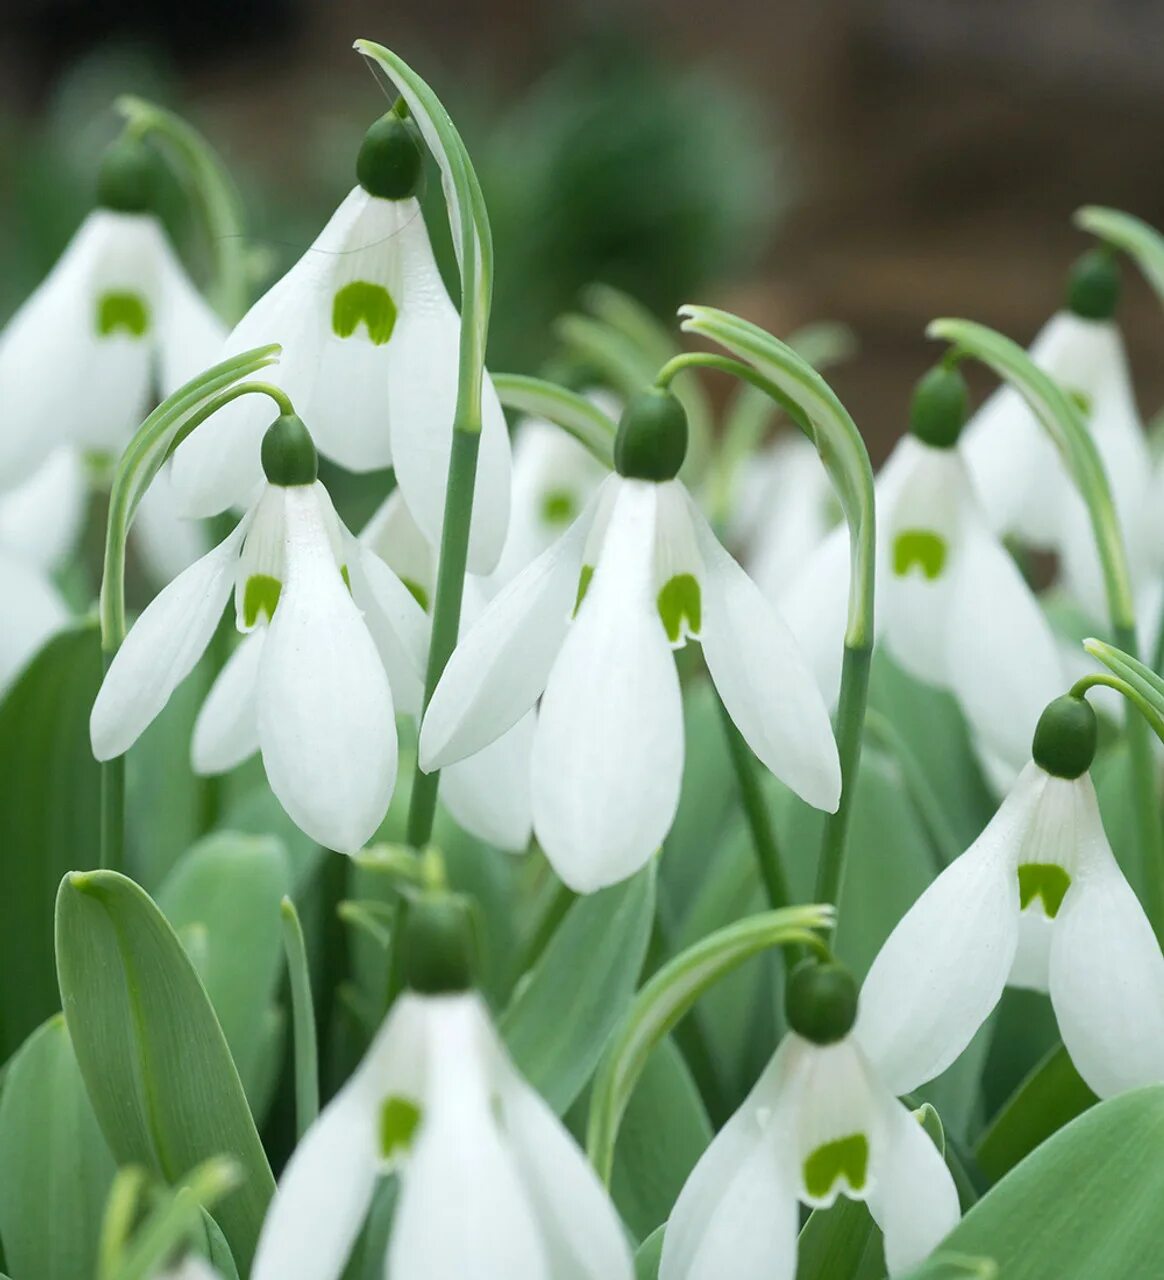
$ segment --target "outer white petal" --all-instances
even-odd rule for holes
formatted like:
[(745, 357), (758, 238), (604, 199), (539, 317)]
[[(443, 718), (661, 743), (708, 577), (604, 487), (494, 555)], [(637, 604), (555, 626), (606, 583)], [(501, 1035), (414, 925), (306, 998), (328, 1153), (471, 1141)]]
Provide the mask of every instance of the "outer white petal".
[(170, 467), (165, 467), (156, 476), (137, 507), (132, 528), (134, 548), (153, 581), (163, 586), (207, 551), (206, 529), (199, 522), (182, 516), (176, 510)]
[(938, 1075), (957, 1058), (1000, 998), (1012, 965), (1018, 940), (1019, 897), (1016, 866), (1020, 845), (1047, 776), (1032, 763), (978, 839), (929, 886), (895, 928), (878, 955), (863, 985), (854, 1033), (881, 1078), (895, 1095), (904, 1094)]
[(684, 742), (681, 695), (673, 655), (656, 606), (654, 583), (655, 524), (658, 496), (652, 483), (622, 479), (594, 576), (551, 671), (540, 707), (533, 751), (532, 782), (534, 828), (543, 850), (563, 881), (578, 892), (589, 892), (632, 875), (658, 848), (674, 820), (681, 782)]
[(366, 624), (375, 642), (388, 675), (395, 706), (402, 712), (415, 715), (421, 708), (430, 631), (429, 619), (411, 592), (381, 558), (354, 538), (347, 540), (347, 562), (351, 579), (353, 599), (364, 612)]
[(599, 500), (597, 493), (586, 510), (562, 537), (499, 593), (461, 638), (430, 701), (421, 730), (419, 747), (421, 767), (429, 772), (477, 752), (515, 724), (540, 696), (570, 625), (570, 617), (577, 595), (583, 551)]
[(70, 617), (67, 606), (48, 577), (37, 567), (0, 550), (0, 596), (5, 602), (4, 622), (0, 629), (0, 692), (4, 691), (44, 644), (67, 625)]
[(431, 608), (434, 591), (436, 566), (434, 550), (420, 531), (405, 505), (400, 489), (396, 488), (385, 499), (359, 534), (359, 541), (384, 561), (403, 582), (423, 595), (425, 608)]
[(29, 563), (48, 571), (61, 563), (73, 552), (79, 534), (88, 495), (83, 466), (76, 452), (68, 448), (59, 448), (50, 455), (35, 473), (18, 487), (0, 495), (0, 545)]
[(886, 1263), (890, 1277), (901, 1274), (918, 1265), (953, 1228), (960, 1218), (959, 1198), (953, 1179), (938, 1149), (912, 1113), (887, 1092), (877, 1100), (882, 1118), (879, 1149), (874, 1153), (871, 1171), (874, 1180), (867, 1198), (868, 1207), (883, 1232)]
[(392, 694), (376, 645), (339, 572), (329, 538), (324, 506), (316, 487), (286, 488), (287, 576), (264, 647), (258, 682), (258, 731), (268, 783), (287, 812), (301, 829), (325, 846), (347, 853), (357, 852), (376, 830), (388, 807), (396, 777), (397, 745)]
[(259, 669), (266, 631), (261, 626), (245, 636), (223, 667), (202, 705), (194, 726), (191, 747), (191, 763), (196, 774), (211, 775), (228, 772), (259, 750), (256, 694)]
[(420, 1127), (402, 1176), (402, 1187), (389, 1246), (387, 1274), (414, 1280), (449, 1280), (460, 1275), (482, 1280), (551, 1280), (553, 1275), (531, 1203), (520, 1178), (514, 1157), (502, 1142), (489, 1083), (489, 1061), (493, 1051), (484, 1013), (473, 997), (439, 997), (426, 1003), (428, 1073)]
[(609, 1197), (583, 1152), (545, 1102), (507, 1065), (509, 1078), (500, 1091), (504, 1125), (523, 1185), (537, 1221), (547, 1253), (550, 1273), (555, 1280), (632, 1280), (634, 1267), (623, 1227)]
[(1073, 881), (1054, 920), (1049, 968), (1051, 998), (1063, 1041), (1080, 1075), (1099, 1097), (1109, 1097), (1122, 1091), (1164, 1081), (1164, 959), (1142, 906), (1121, 872), (1106, 840), (1091, 779), (1085, 775), (1072, 784), (1075, 802), (1076, 858)]
[(162, 395), (167, 396), (190, 379), (218, 362), (227, 333), (226, 327), (196, 288), (163, 235), (158, 258), (159, 310), (157, 339), (159, 347), (159, 379)]
[(835, 706), (839, 694), (850, 579), (850, 548), (847, 527), (839, 527), (829, 533), (780, 595), (778, 606), (800, 650), (807, 658), (827, 705)]
[(537, 715), (531, 710), (509, 730), (477, 753), (445, 768), (441, 776), (440, 789), (441, 799), (460, 826), (496, 847), (513, 852), (523, 852), (529, 844), (532, 828), (532, 806), (530, 790), (531, 760)]
[(781, 1091), (792, 1043), (787, 1036), (749, 1096), (709, 1145), (685, 1183), (669, 1219), (665, 1233), (659, 1274), (660, 1280), (719, 1280), (730, 1275), (734, 1280), (791, 1280), (795, 1273), (798, 1220), (795, 1157), (790, 1130), (782, 1120)]
[(183, 572), (150, 603), (130, 631), (107, 672), (90, 716), (90, 734), (94, 755), (101, 761), (124, 753), (165, 706), (172, 692), (194, 667), (214, 633), (233, 586), (234, 570), (249, 521), (243, 520), (223, 542)]
[(704, 518), (691, 502), (691, 516), (704, 565), (701, 640), (705, 658), (719, 695), (737, 727), (761, 762), (808, 803), (832, 813), (838, 807), (841, 789), (840, 764), (828, 712), (813, 674), (787, 626), (745, 572), (721, 546)]
[[(403, 275), (403, 295), (397, 324), (390, 344), (389, 409), (392, 437), (392, 454), (400, 487), (413, 518), (433, 546), (440, 544), (457, 390), (460, 323), (435, 262), (422, 218), (417, 218), (402, 228), (397, 241)], [(487, 374), (482, 385), (482, 419), (468, 556), (469, 572), (483, 574), (494, 570), (506, 537), (510, 506), (511, 460), (508, 433), (499, 401)]]

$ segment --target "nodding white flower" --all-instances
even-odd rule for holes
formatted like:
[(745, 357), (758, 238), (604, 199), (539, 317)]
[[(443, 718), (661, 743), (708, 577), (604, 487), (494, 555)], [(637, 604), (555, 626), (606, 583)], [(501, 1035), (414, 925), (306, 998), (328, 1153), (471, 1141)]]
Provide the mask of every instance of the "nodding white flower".
[(573, 889), (589, 892), (632, 875), (658, 849), (675, 816), (682, 774), (684, 741), (681, 695), (672, 650), (696, 637), (725, 707), (760, 760), (812, 805), (831, 811), (838, 805), (841, 781), (836, 747), (824, 702), (805, 661), (783, 622), (719, 542), (676, 476), (686, 444), (686, 421), (675, 398), (655, 391), (633, 401), (623, 416), (616, 453), (620, 473), (608, 478), (566, 533), (496, 596), (459, 643), (429, 704), (420, 735), (420, 767), (430, 771), (473, 755), (518, 722), (541, 696), (532, 756), (532, 802), (535, 835), (560, 876)]
[(150, 209), (152, 160), (144, 143), (126, 143), (113, 147), (104, 162), (99, 187), (99, 207), (87, 217), (46, 279), (18, 310), (0, 337), (0, 402), (4, 407), (4, 430), (0, 435), (0, 482), (13, 483), (30, 475), (54, 448), (65, 443), (94, 452), (118, 454), (157, 393), (167, 394), (214, 360), (225, 330), (191, 282)]
[[(1003, 386), (986, 402), (968, 425), (964, 437), (965, 456), (993, 528), (1038, 548), (1058, 553), (1063, 586), (1095, 617), (1108, 617), (1102, 572), (1086, 506), (1055, 445), (1016, 390)], [(1109, 314), (1097, 319), (1069, 310), (1056, 314), (1039, 333), (1029, 350), (1031, 360), (1080, 402), (1110, 483), (1135, 582), (1162, 565), (1149, 523), (1155, 503), (1150, 452), (1136, 404), (1122, 335)]]
[(221, 1280), (220, 1273), (216, 1270), (204, 1259), (196, 1255), (189, 1255), (175, 1266), (156, 1273), (153, 1280)]
[(0, 496), (0, 590), (6, 602), (5, 623), (0, 630), (0, 692), (4, 691), (34, 656), (55, 635), (68, 625), (72, 615), (51, 576), (73, 549), (79, 531), (85, 504), (85, 483), (80, 460), (69, 449), (58, 449), (48, 456), (37, 471), (23, 483)]
[(1095, 747), (1095, 718), (1086, 703), (1068, 696), (1049, 705), (1035, 740), (1035, 755), (986, 829), (926, 890), (892, 932), (865, 981), (857, 1030), (870, 1053), (881, 1055), (891, 1087), (902, 1093), (941, 1072), (961, 1053), (1009, 984), (1049, 992), (1063, 1042), (1083, 1080), (1101, 1097), (1164, 1080), (1164, 958), (1141, 905), (1120, 870), (1106, 837), (1088, 770)]
[[(303, 257), (250, 310), (227, 340), (226, 354), (277, 341), (283, 348), (279, 363), (264, 375), (285, 389), (313, 428), (320, 452), (353, 471), (391, 467), (415, 521), (433, 546), (440, 543), (458, 380), (460, 321), (437, 267), (415, 190), (421, 174), (421, 158), (407, 126), (390, 115), (369, 130), (356, 168), (360, 179)], [(208, 515), (247, 501), (262, 478), (258, 445), (266, 425), (261, 408), (240, 398), (186, 440), (175, 453), (175, 486), (189, 514)], [(469, 545), (469, 569), (480, 574), (493, 569), (503, 546), (509, 513), (510, 449), (504, 415), (489, 377), (482, 385), (482, 423)]]
[[(607, 473), (594, 456), (566, 432), (549, 423), (536, 420), (524, 420), (516, 429), (513, 447), (513, 484), (510, 523), (501, 557), (487, 584), (492, 595), (550, 546), (576, 519)], [(615, 397), (595, 389), (586, 397), (616, 418), (619, 410)]]
[(632, 1280), (633, 1266), (622, 1227), (597, 1177), (569, 1133), (513, 1066), (479, 997), (470, 993), (423, 995), (407, 993), (397, 1001), (363, 1062), (305, 1135), (284, 1172), (262, 1229), (252, 1280), (338, 1280), (366, 1215), (378, 1175), (395, 1168), (401, 1183), (387, 1254), (387, 1273), (400, 1278), (469, 1276), (482, 1280)]
[(383, 819), (393, 790), (397, 761), (393, 690), (418, 702), (427, 625), (415, 600), (385, 564), (357, 543), (341, 524), (315, 471), (314, 451), (299, 420), (285, 415), (270, 429), (304, 450), (288, 469), (270, 468), (271, 480), (231, 535), (167, 586), (144, 611), (113, 660), (94, 705), (90, 725), (94, 754), (102, 761), (124, 753), (162, 709), (176, 686), (189, 674), (208, 644), (233, 590), (238, 628), (247, 634), (212, 688), (195, 727), (194, 764), (203, 773), (228, 769), (259, 748), (273, 793), (296, 824), (320, 844), (349, 854), (361, 848)]
[[(893, 658), (914, 677), (950, 691), (960, 702), (988, 772), (1006, 787), (1029, 757), (1030, 740), (1042, 708), (1062, 687), (1061, 663), (1051, 628), (1016, 565), (989, 526), (956, 439), (966, 410), (960, 374), (938, 368), (920, 384), (915, 401), (913, 433), (900, 441), (877, 477), (877, 562), (875, 624)], [(847, 531), (841, 527), (829, 535), (780, 599), (792, 630), (812, 657), (822, 687), (834, 701), (838, 693), (849, 579)], [(925, 405), (935, 405), (945, 436), (920, 422)]]
[[(453, 818), (466, 830), (497, 847), (516, 852), (525, 851), (531, 835), (530, 764), (536, 713), (532, 710), (482, 751), (443, 770), (440, 783), (440, 797)], [(432, 608), (435, 589), (436, 555), (418, 529), (397, 489), (388, 497), (360, 534), (360, 542), (392, 568), (426, 612)], [(464, 581), (461, 626), (471, 626), (487, 606), (490, 580), (468, 575)], [(399, 705), (402, 711), (419, 715), (419, 697), (412, 705)]]
[[(834, 1027), (816, 1026), (811, 1008), (801, 1032), (789, 1031), (751, 1093), (705, 1151), (680, 1193), (665, 1230), (659, 1280), (792, 1280), (797, 1271), (798, 1203), (815, 1208), (829, 1207), (840, 1194), (865, 1202), (883, 1232), (886, 1262), (890, 1275), (900, 1274), (921, 1262), (955, 1225), (960, 1214), (956, 1188), (942, 1156), (919, 1121), (899, 1100), (876, 1055), (851, 1027), (854, 990), (845, 1018)], [(792, 993), (804, 970), (797, 969), (790, 980), (789, 1018), (796, 1026)]]

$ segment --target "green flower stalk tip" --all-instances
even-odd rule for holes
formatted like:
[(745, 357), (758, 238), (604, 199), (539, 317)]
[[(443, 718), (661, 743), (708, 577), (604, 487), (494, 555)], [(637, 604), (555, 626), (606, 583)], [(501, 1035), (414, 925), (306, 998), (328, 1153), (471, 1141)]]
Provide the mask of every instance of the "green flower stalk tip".
[(115, 212), (131, 214), (149, 212), (154, 206), (157, 196), (160, 159), (152, 147), (140, 139), (123, 136), (107, 149), (101, 160), (97, 180), (96, 203), (101, 207)]
[(401, 945), (404, 985), (413, 991), (425, 995), (451, 994), (471, 990), (474, 984), (475, 946), (470, 903), (458, 895), (422, 894), (407, 899)]
[(270, 484), (282, 487), (310, 486), (318, 479), (318, 455), (310, 434), (301, 419), (295, 413), (283, 413), (270, 426), (262, 439), (261, 458), (264, 474)]
[(815, 1044), (826, 1045), (840, 1041), (849, 1033), (856, 1019), (858, 996), (856, 983), (846, 967), (834, 961), (824, 962), (807, 958), (790, 973), (786, 986), (785, 1007), (788, 1024), (795, 1033)]
[(356, 172), (359, 185), (372, 196), (390, 200), (404, 200), (417, 194), (423, 174), (423, 164), (417, 127), (402, 119), (393, 109), (381, 117), (367, 130), (357, 156)]
[(1121, 272), (1110, 248), (1101, 247), (1090, 251), (1079, 258), (1071, 269), (1068, 282), (1067, 303), (1070, 310), (1082, 318), (1097, 321), (1105, 321), (1112, 318), (1119, 303), (1121, 292)]
[(688, 437), (687, 415), (679, 399), (669, 391), (653, 388), (632, 398), (622, 414), (614, 446), (615, 469), (622, 477), (662, 483), (673, 479), (678, 475), (686, 456)]
[(1090, 768), (1096, 752), (1098, 729), (1095, 712), (1085, 698), (1070, 694), (1054, 699), (1040, 716), (1033, 739), (1032, 756), (1036, 764), (1046, 772), (1058, 777), (1071, 780), (1078, 778)]
[(913, 435), (931, 447), (947, 449), (956, 446), (968, 414), (969, 396), (965, 380), (960, 371), (943, 363), (936, 366), (920, 379), (914, 391), (910, 411), (910, 429)]

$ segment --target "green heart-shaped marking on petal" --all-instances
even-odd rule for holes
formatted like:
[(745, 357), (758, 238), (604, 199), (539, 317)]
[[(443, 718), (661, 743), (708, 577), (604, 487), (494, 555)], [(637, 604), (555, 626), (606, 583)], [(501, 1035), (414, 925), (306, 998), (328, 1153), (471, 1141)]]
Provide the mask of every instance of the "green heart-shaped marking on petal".
[(380, 1115), (380, 1144), (382, 1157), (387, 1160), (402, 1151), (408, 1151), (421, 1118), (420, 1109), (408, 1099), (398, 1096), (390, 1096), (383, 1102)]
[(379, 346), (388, 342), (393, 332), (398, 314), (396, 304), (386, 289), (379, 285), (363, 281), (352, 281), (336, 292), (333, 303), (332, 328), (339, 338), (351, 338), (362, 321), (372, 344)]
[(1071, 877), (1059, 864), (1041, 863), (1025, 863), (1018, 867), (1020, 898), (1020, 909), (1026, 909), (1037, 897), (1042, 900), (1044, 912), (1049, 919), (1055, 919), (1064, 897), (1071, 884)]
[(577, 593), (572, 616), (576, 616), (579, 609), (586, 595), (594, 573), (594, 566), (583, 564), (580, 574)]
[(658, 593), (657, 607), (669, 640), (675, 645), (683, 634), (685, 618), (687, 632), (697, 636), (701, 629), (701, 593), (698, 581), (692, 574), (686, 573), (673, 576)]
[(861, 1132), (825, 1144), (813, 1151), (804, 1162), (803, 1171), (805, 1188), (810, 1198), (820, 1200), (826, 1198), (837, 1181), (843, 1179), (852, 1193), (863, 1191), (867, 1178), (869, 1150), (867, 1137)]
[(264, 574), (255, 574), (248, 578), (244, 589), (243, 610), (244, 623), (248, 628), (255, 626), (260, 614), (265, 614), (268, 623), (272, 619), (281, 594), (281, 582), (273, 576)]
[(947, 544), (939, 535), (927, 530), (909, 530), (897, 535), (893, 545), (893, 571), (896, 576), (905, 577), (915, 565), (919, 566), (927, 579), (933, 581), (941, 575), (947, 558)]
[(143, 337), (149, 329), (149, 309), (144, 299), (136, 293), (111, 291), (98, 296), (96, 322), (99, 335), (103, 337), (122, 331), (135, 338)]
[(571, 522), (578, 513), (578, 504), (574, 495), (567, 490), (554, 490), (545, 494), (542, 501), (542, 516), (546, 523), (553, 525), (565, 525)]

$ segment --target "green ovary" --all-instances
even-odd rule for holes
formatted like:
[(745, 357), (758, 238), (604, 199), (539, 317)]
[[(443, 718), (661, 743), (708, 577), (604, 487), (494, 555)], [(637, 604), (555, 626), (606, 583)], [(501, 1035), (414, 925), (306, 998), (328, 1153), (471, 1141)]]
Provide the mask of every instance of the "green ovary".
[(382, 1157), (387, 1161), (399, 1153), (408, 1150), (420, 1121), (421, 1113), (418, 1107), (408, 1099), (393, 1095), (383, 1102), (380, 1115), (380, 1145)]
[(566, 490), (555, 490), (545, 494), (542, 501), (542, 517), (547, 524), (558, 526), (565, 525), (572, 521), (577, 514), (578, 506), (573, 494)]
[(372, 344), (379, 346), (388, 342), (393, 333), (397, 317), (397, 306), (387, 290), (381, 286), (363, 281), (353, 281), (341, 288), (334, 296), (332, 322), (333, 332), (340, 338), (351, 338), (362, 321)]
[(867, 1180), (869, 1149), (867, 1137), (860, 1132), (822, 1145), (812, 1152), (803, 1163), (804, 1187), (812, 1200), (824, 1200), (838, 1180), (843, 1179), (852, 1193), (863, 1191)]
[(896, 576), (905, 577), (915, 565), (919, 567), (926, 578), (931, 581), (937, 579), (944, 569), (947, 557), (947, 544), (939, 535), (927, 530), (907, 530), (896, 536), (893, 545), (893, 571)]
[(701, 629), (701, 595), (699, 583), (693, 575), (685, 573), (674, 576), (661, 589), (657, 598), (657, 607), (667, 635), (672, 644), (677, 643), (683, 633), (683, 625), (686, 618), (686, 631), (697, 636)]
[(243, 608), (244, 623), (248, 628), (255, 626), (260, 614), (264, 614), (268, 622), (272, 619), (281, 594), (281, 582), (272, 576), (264, 574), (257, 574), (248, 578), (244, 589)]
[(1018, 866), (1018, 874), (1020, 897), (1020, 908), (1024, 910), (1033, 903), (1036, 897), (1041, 899), (1046, 917), (1054, 919), (1071, 884), (1071, 878), (1060, 865), (1045, 863), (1028, 863)]
[(121, 331), (135, 338), (142, 338), (147, 332), (150, 324), (149, 309), (144, 299), (136, 293), (111, 291), (100, 295), (97, 301), (96, 323), (98, 334), (104, 338)]

